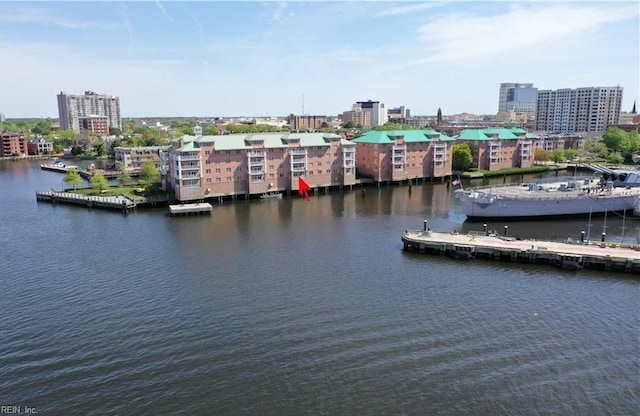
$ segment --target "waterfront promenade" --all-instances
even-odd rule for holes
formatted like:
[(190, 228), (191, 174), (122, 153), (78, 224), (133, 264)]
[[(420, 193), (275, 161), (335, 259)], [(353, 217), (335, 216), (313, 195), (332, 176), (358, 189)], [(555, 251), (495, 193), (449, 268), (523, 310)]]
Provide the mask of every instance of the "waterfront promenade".
[(405, 230), (402, 236), (405, 251), (445, 254), (455, 258), (466, 259), (477, 257), (505, 261), (549, 264), (568, 269), (589, 268), (604, 270), (612, 270), (631, 273), (640, 274), (640, 244), (619, 243), (567, 241), (563, 242), (538, 240), (519, 240), (515, 238), (493, 234), (475, 233), (462, 234), (434, 232), (430, 230), (415, 231)]
[(125, 196), (90, 196), (67, 192), (45, 191), (36, 191), (36, 199), (39, 201), (49, 202), (54, 204), (59, 203), (111, 209), (116, 210), (120, 210), (126, 213), (135, 208), (136, 208), (136, 203)]

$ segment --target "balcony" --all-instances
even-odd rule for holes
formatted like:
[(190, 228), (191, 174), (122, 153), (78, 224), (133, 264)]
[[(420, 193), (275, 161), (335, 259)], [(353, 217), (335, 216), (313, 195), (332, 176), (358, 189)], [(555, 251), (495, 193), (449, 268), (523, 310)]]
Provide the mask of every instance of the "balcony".
[(182, 179), (197, 178), (199, 179), (200, 177), (201, 176), (197, 173), (190, 173), (184, 174), (186, 173), (181, 173), (179, 177)]
[(199, 153), (182, 153), (177, 156), (177, 160), (181, 161), (185, 161), (200, 160), (200, 156)]
[(181, 164), (183, 165), (179, 165), (178, 169), (182, 171), (189, 171), (196, 170), (200, 170), (200, 166), (197, 164)]
[(306, 149), (290, 149), (289, 152), (292, 156), (299, 156), (301, 155), (306, 156), (307, 152)]

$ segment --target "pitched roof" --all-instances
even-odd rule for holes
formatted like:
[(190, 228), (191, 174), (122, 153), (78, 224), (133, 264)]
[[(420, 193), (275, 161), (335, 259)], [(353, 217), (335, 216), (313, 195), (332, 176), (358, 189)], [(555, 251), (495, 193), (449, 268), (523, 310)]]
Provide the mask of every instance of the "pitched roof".
[(353, 140), (353, 142), (360, 143), (373, 143), (378, 144), (393, 143), (396, 137), (402, 137), (405, 142), (429, 142), (435, 140), (439, 140), (444, 141), (453, 140), (453, 138), (440, 133), (434, 130), (400, 130), (384, 131), (372, 130)]
[(342, 145), (353, 145), (350, 141), (343, 139), (339, 135), (332, 133), (258, 133), (254, 134), (209, 135), (200, 137), (185, 135), (179, 138), (173, 140), (178, 141), (182, 140), (185, 144), (177, 150), (180, 151), (192, 151), (202, 147), (203, 143), (211, 144), (215, 150), (233, 150), (250, 149), (255, 141), (262, 141), (264, 148), (284, 148), (288, 147), (292, 141), (299, 141), (301, 147), (322, 146), (330, 146), (331, 140), (339, 140)]
[(533, 138), (537, 138), (537, 136), (529, 134), (526, 130), (518, 128), (511, 129), (505, 128), (488, 128), (484, 129), (466, 129), (461, 131), (458, 135), (454, 136), (455, 139), (464, 140), (492, 140), (496, 138), (503, 140), (526, 138), (530, 139)]

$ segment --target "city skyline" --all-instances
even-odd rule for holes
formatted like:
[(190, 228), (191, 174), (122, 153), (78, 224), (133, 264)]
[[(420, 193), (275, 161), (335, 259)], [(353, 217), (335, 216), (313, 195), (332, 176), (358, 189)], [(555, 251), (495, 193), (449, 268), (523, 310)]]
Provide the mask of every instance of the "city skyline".
[(370, 99), (384, 102), (388, 109), (404, 105), (415, 115), (435, 115), (439, 107), (445, 115), (458, 113), (495, 114), (498, 110), (498, 95), (501, 82), (530, 83), (539, 90), (623, 86), (622, 111), (629, 111), (639, 97), (640, 61), (639, 8), (636, 2), (482, 2), (382, 2), (376, 1), (320, 2), (172, 2), (53, 2), (2, 2), (0, 14), (0, 111), (8, 118), (57, 117), (56, 95), (63, 91), (76, 95), (88, 90), (120, 97), (123, 117), (179, 117), (284, 116), (288, 114), (319, 114), (333, 116), (350, 109), (353, 103)]

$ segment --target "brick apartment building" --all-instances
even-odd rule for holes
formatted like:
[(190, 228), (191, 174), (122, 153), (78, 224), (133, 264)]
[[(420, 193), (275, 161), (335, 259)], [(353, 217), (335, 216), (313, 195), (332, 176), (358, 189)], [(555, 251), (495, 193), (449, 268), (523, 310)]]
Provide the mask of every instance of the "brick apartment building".
[(198, 200), (209, 198), (259, 195), (268, 192), (290, 192), (298, 190), (298, 177), (303, 177), (312, 188), (324, 188), (336, 186), (349, 186), (356, 183), (356, 145), (338, 135), (331, 133), (266, 133), (262, 134), (239, 134), (195, 137), (187, 135), (173, 140), (169, 153), (168, 164), (169, 187), (174, 189), (176, 198), (181, 201)]
[(468, 143), (472, 151), (474, 164), (478, 169), (485, 170), (496, 170), (514, 167), (525, 168), (534, 165), (535, 144), (538, 136), (529, 133), (525, 130), (521, 129), (493, 128), (486, 129), (469, 129), (461, 131), (458, 135), (454, 136), (456, 143)]
[(357, 147), (357, 167), (359, 174), (369, 176), (376, 182), (392, 182), (418, 178), (443, 178), (452, 175), (452, 154), (454, 139), (433, 130), (405, 130), (401, 131), (369, 131), (364, 135), (353, 140)]
[(0, 157), (21, 156), (26, 156), (28, 153), (28, 145), (26, 137), (23, 134), (19, 133), (10, 132), (5, 130), (0, 133)]

